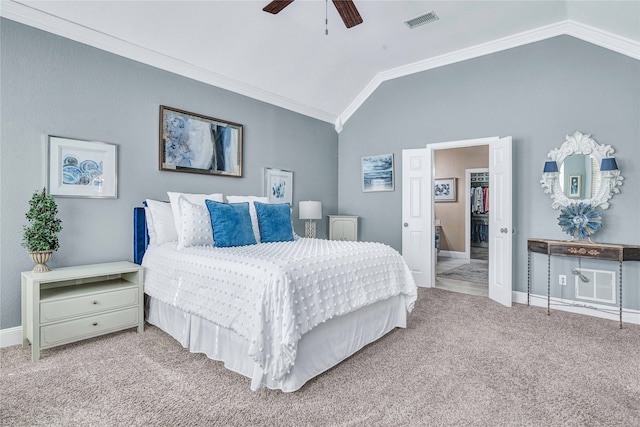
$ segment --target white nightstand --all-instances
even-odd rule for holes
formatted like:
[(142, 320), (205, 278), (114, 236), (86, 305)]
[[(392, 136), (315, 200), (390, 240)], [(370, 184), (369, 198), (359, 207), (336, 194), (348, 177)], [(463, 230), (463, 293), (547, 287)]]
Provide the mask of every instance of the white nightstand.
[(358, 241), (358, 216), (344, 215), (329, 215), (329, 239), (333, 240), (354, 241)]
[(22, 312), (23, 348), (32, 343), (32, 361), (37, 361), (40, 357), (40, 350), (73, 342), (132, 327), (137, 327), (139, 332), (143, 332), (144, 324), (143, 267), (130, 262), (115, 262), (100, 264), (60, 268), (45, 273), (21, 272), (22, 292)]

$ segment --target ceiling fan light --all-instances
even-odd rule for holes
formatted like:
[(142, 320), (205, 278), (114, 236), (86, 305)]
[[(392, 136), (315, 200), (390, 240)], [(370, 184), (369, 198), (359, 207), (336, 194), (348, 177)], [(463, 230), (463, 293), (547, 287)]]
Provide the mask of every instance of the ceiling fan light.
[(440, 18), (432, 11), (427, 13), (406, 21), (404, 22), (408, 28), (413, 29), (419, 26), (438, 20)]

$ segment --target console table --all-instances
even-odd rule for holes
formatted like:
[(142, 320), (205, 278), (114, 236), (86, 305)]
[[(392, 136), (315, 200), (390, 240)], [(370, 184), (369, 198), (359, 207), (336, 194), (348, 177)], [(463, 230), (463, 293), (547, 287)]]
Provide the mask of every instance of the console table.
[(531, 261), (531, 253), (537, 253), (546, 254), (548, 258), (547, 263), (547, 314), (550, 315), (550, 266), (551, 256), (576, 257), (603, 260), (618, 261), (619, 265), (619, 324), (622, 329), (622, 265), (623, 261), (640, 261), (640, 246), (632, 245), (611, 244), (576, 241), (565, 241), (529, 238), (527, 242), (528, 256), (528, 273), (527, 296), (527, 305), (530, 305)]

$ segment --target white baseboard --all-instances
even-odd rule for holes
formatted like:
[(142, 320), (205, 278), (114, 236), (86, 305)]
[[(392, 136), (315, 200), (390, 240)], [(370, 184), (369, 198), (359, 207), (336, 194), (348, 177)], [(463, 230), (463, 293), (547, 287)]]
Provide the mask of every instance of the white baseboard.
[[(563, 311), (587, 315), (610, 320), (619, 321), (619, 316), (618, 307), (592, 303), (584, 303), (572, 300), (551, 297), (551, 312), (555, 311)], [(640, 311), (626, 308), (624, 308), (622, 317), (623, 323), (640, 324)], [(531, 294), (530, 305), (545, 308), (547, 307), (547, 295)], [(513, 291), (513, 303), (527, 304), (527, 292)]]
[(19, 327), (8, 328), (0, 330), (0, 348), (23, 344), (22, 343), (22, 326), (17, 326)]
[(438, 256), (450, 258), (465, 259), (469, 259), (469, 257), (465, 252), (449, 251), (445, 250), (441, 250), (438, 252)]

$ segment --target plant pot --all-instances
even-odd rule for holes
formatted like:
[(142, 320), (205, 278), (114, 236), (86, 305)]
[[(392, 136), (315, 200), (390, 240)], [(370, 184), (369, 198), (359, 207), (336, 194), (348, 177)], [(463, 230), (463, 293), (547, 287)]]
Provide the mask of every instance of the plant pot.
[(30, 257), (33, 262), (37, 264), (32, 271), (36, 273), (48, 272), (50, 269), (46, 264), (51, 258), (53, 251), (38, 251), (34, 252), (29, 252)]

